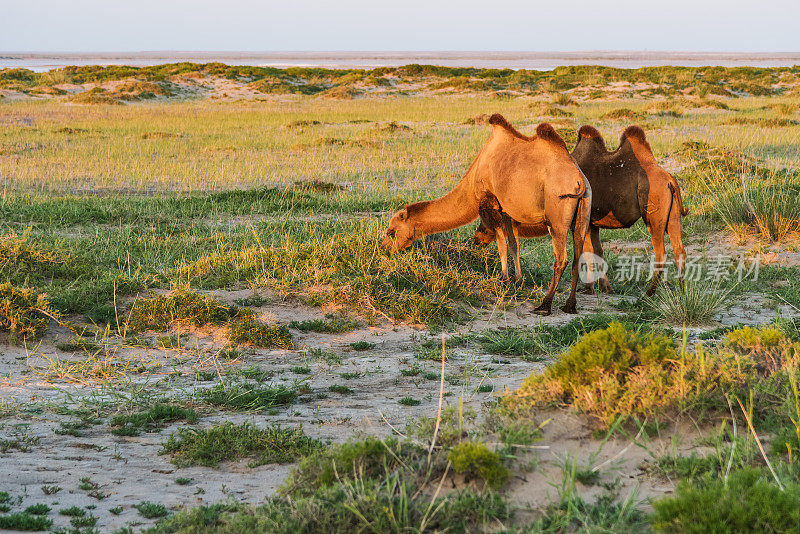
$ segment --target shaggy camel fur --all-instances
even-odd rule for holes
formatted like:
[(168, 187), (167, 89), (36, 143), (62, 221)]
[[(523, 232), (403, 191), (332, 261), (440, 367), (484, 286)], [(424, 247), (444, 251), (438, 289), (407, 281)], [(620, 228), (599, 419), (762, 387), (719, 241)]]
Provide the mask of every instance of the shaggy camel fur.
[[(426, 235), (451, 230), (475, 220), (481, 211), (486, 211), (485, 198), (495, 198), (509, 217), (508, 227), (496, 226), (504, 277), (508, 277), (506, 250), (508, 239), (515, 262), (518, 278), (522, 278), (514, 233), (520, 224), (536, 225), (545, 224), (550, 230), (555, 259), (552, 278), (547, 294), (535, 312), (542, 315), (550, 314), (554, 293), (568, 261), (566, 248), (568, 231), (573, 227), (573, 242), (575, 258), (580, 256), (588, 227), (591, 193), (588, 181), (570, 156), (562, 139), (548, 123), (539, 124), (535, 137), (528, 137), (518, 132), (499, 113), (490, 117), (491, 135), (461, 180), (450, 193), (438, 199), (411, 204), (394, 214), (380, 248), (391, 254), (407, 247), (414, 241)], [(562, 310), (571, 313), (576, 313), (576, 289), (578, 277), (578, 265), (576, 260), (573, 264), (571, 294)]]
[[(679, 186), (674, 177), (658, 166), (642, 129), (637, 126), (628, 127), (622, 134), (619, 147), (609, 152), (601, 135), (595, 128), (585, 125), (580, 128), (578, 141), (572, 155), (588, 179), (592, 189), (592, 205), (589, 231), (583, 248), (584, 252), (593, 252), (602, 258), (603, 253), (599, 238), (599, 228), (627, 228), (642, 218), (650, 232), (654, 253), (654, 274), (647, 295), (654, 293), (664, 267), (665, 253), (664, 233), (669, 234), (680, 276), (683, 272), (686, 255), (681, 236), (681, 217), (686, 215)], [(500, 207), (500, 213), (485, 213), (473, 240), (477, 243), (488, 244), (501, 234), (495, 230), (507, 216)], [(522, 224), (519, 233), (520, 237), (538, 237), (547, 231), (542, 225), (530, 225)], [(606, 275), (599, 281), (602, 291), (611, 292), (611, 287)], [(587, 284), (586, 290), (592, 292), (592, 284)]]

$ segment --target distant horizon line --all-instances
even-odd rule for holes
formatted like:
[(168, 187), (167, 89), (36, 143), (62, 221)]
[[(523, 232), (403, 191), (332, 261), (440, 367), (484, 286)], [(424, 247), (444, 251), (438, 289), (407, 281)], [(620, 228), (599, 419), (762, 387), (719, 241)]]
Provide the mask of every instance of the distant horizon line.
[(311, 57), (318, 57), (368, 54), (383, 57), (415, 55), (436, 57), (438, 55), (465, 56), (472, 55), (489, 55), (497, 57), (509, 56), (537, 58), (582, 57), (598, 56), (603, 57), (633, 56), (640, 57), (664, 56), (668, 57), (715, 56), (726, 56), (767, 58), (776, 57), (800, 57), (800, 51), (774, 51), (768, 52), (756, 51), (652, 50), (613, 50), (597, 49), (593, 50), (527, 51), (521, 50), (299, 50), (260, 51), (244, 50), (118, 50), (92, 51), (28, 51), (0, 50), (0, 56), (15, 56), (31, 58), (35, 57), (48, 58), (61, 56), (76, 57), (117, 57), (124, 55), (142, 58), (173, 56), (196, 56), (223, 57), (227, 55), (242, 57), (284, 57), (292, 55), (301, 55)]

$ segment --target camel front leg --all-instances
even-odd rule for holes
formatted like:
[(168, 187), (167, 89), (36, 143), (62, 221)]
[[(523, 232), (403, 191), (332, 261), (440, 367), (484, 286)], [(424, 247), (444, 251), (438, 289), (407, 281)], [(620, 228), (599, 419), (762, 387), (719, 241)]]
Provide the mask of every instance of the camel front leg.
[(500, 226), (496, 228), (496, 241), (498, 252), (500, 256), (502, 272), (502, 276), (505, 281), (509, 281), (508, 263), (508, 259), (507, 255), (508, 251), (508, 246), (507, 237), (504, 227)]
[[(592, 233), (596, 230), (594, 227), (590, 227), (589, 232), (586, 234), (583, 246), (583, 252), (596, 254), (597, 253), (594, 248), (594, 243), (592, 237)], [(594, 284), (590, 282), (586, 282), (582, 291), (582, 292), (590, 295), (594, 294)], [(591, 268), (590, 264), (587, 268)]]
[(566, 228), (557, 229), (551, 227), (552, 244), (554, 255), (554, 263), (552, 279), (547, 293), (542, 302), (533, 312), (543, 316), (549, 315), (551, 312), (553, 298), (562, 275), (566, 267), (568, 262), (566, 245), (567, 241)]
[[(601, 260), (604, 259), (602, 245), (599, 236), (599, 228), (595, 227), (590, 227), (589, 237), (591, 238), (592, 247), (594, 252)], [(602, 277), (599, 281), (599, 286), (601, 291), (608, 294), (613, 293), (613, 289), (612, 288), (606, 272), (604, 272)]]
[(524, 285), (524, 279), (521, 267), (519, 252), (519, 224), (508, 217), (504, 216), (503, 221), (511, 255), (514, 261), (515, 273), (515, 281), (521, 285)]

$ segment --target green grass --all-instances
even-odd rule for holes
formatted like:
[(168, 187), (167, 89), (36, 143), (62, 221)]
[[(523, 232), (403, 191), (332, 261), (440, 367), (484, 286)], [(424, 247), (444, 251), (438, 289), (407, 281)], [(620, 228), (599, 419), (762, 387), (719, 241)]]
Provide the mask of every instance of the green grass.
[(336, 393), (343, 394), (351, 394), (355, 391), (347, 386), (335, 384), (328, 387), (329, 391)]
[(77, 506), (72, 506), (67, 508), (59, 510), (59, 514), (62, 515), (72, 517), (81, 517), (86, 515), (86, 511), (82, 508)]
[(404, 397), (398, 400), (398, 404), (405, 406), (418, 406), (421, 404), (421, 400), (415, 399), (411, 397)]
[(164, 517), (168, 515), (169, 511), (163, 503), (153, 503), (148, 501), (144, 501), (134, 506), (138, 511), (139, 515), (147, 519), (151, 519)]
[(173, 463), (181, 467), (196, 465), (215, 467), (221, 462), (249, 458), (251, 467), (267, 464), (276, 464), (291, 463), (307, 456), (322, 447), (321, 442), (306, 435), (301, 428), (282, 428), (278, 426), (259, 428), (249, 423), (238, 425), (226, 421), (203, 430), (183, 428), (168, 438), (163, 444), (160, 454), (170, 454)]
[(521, 531), (525, 532), (548, 533), (556, 533), (569, 531), (584, 532), (647, 532), (647, 515), (637, 508), (633, 495), (620, 501), (613, 492), (604, 492), (590, 503), (572, 489), (563, 493), (556, 503), (546, 507), (541, 518)]
[(362, 440), (353, 440), (340, 444), (332, 444), (303, 459), (286, 480), (281, 490), (282, 493), (294, 497), (313, 495), (318, 489), (333, 486), (341, 479), (351, 479), (359, 477), (372, 478), (398, 466), (405, 447), (394, 438), (383, 440), (373, 437), (367, 437)]
[(652, 297), (645, 297), (643, 301), (646, 312), (653, 315), (658, 319), (672, 324), (690, 326), (708, 324), (712, 322), (717, 314), (723, 310), (726, 304), (730, 302), (731, 288), (722, 287), (722, 283), (710, 283), (706, 281), (696, 281), (686, 280), (682, 284), (671, 282), (660, 286)]
[(605, 328), (613, 321), (622, 321), (628, 326), (634, 326), (633, 322), (624, 317), (617, 317), (605, 314), (592, 314), (577, 317), (565, 325), (559, 326), (544, 325), (528, 328), (509, 328), (485, 331), (476, 338), (482, 349), (491, 354), (513, 356), (518, 356), (530, 361), (540, 361), (546, 354), (567, 348), (583, 335), (594, 330)]
[(36, 531), (49, 530), (53, 523), (52, 519), (38, 515), (33, 515), (21, 512), (4, 515), (0, 515), (0, 529), (14, 530), (19, 531)]
[(732, 473), (726, 481), (717, 478), (696, 483), (680, 483), (674, 496), (666, 497), (653, 503), (654, 512), (650, 522), (658, 529), (674, 532), (786, 532), (794, 530), (800, 522), (800, 486), (790, 482), (783, 491), (770, 478), (769, 473), (759, 469), (744, 469)]
[(353, 350), (360, 352), (370, 350), (374, 348), (375, 344), (365, 341), (360, 341), (349, 344)]
[(150, 432), (158, 430), (168, 423), (181, 420), (190, 423), (195, 423), (198, 418), (197, 411), (170, 404), (158, 403), (144, 411), (128, 414), (115, 415), (109, 423), (113, 428), (112, 433), (116, 435), (135, 436), (142, 432)]
[(247, 318), (230, 323), (228, 339), (233, 343), (238, 344), (249, 344), (261, 347), (276, 347), (290, 349), (295, 348), (295, 343), (291, 334), (286, 325), (270, 324), (265, 324), (252, 319)]
[(33, 515), (47, 515), (51, 511), (50, 507), (43, 503), (37, 503), (39, 504), (29, 506), (25, 509), (23, 513)]
[(294, 403), (297, 397), (297, 390), (283, 385), (269, 386), (230, 383), (217, 385), (200, 393), (200, 398), (210, 405), (232, 409), (239, 411), (261, 411), (278, 406), (286, 405)]
[(217, 325), (225, 323), (235, 318), (252, 317), (252, 311), (226, 305), (210, 297), (198, 294), (187, 289), (178, 289), (168, 295), (135, 300), (129, 312), (128, 324), (132, 330), (140, 332), (149, 330), (158, 331), (164, 331), (176, 324), (183, 322), (196, 326)]
[(389, 475), (375, 480), (365, 480), (358, 483), (344, 483), (318, 490), (311, 495), (289, 499), (274, 498), (259, 506), (227, 502), (183, 511), (159, 523), (153, 531), (161, 533), (194, 532), (224, 532), (234, 528), (242, 532), (260, 531), (281, 534), (300, 532), (338, 533), (343, 532), (455, 532), (488, 531), (494, 525), (506, 523), (512, 517), (512, 508), (506, 500), (493, 493), (479, 493), (468, 489), (433, 500), (420, 491), (414, 481), (398, 475)]
[(360, 322), (344, 315), (327, 314), (325, 319), (320, 319), (300, 321), (292, 321), (288, 324), (289, 328), (299, 330), (303, 332), (334, 333), (342, 333), (354, 330), (360, 326)]

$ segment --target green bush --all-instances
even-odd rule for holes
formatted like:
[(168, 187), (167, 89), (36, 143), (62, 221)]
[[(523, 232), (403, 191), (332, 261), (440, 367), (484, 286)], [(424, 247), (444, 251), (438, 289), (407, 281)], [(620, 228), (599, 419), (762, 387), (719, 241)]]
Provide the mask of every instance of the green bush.
[(701, 348), (693, 352), (680, 353), (673, 342), (663, 335), (629, 332), (621, 323), (612, 323), (608, 328), (587, 334), (541, 374), (536, 373), (524, 380), (520, 388), (503, 398), (504, 406), (513, 412), (534, 406), (550, 404), (567, 404), (594, 417), (605, 427), (620, 416), (650, 416), (694, 402), (727, 409), (724, 394), (734, 392), (756, 378), (754, 360), (726, 351), (707, 353)]
[(510, 472), (497, 453), (490, 450), (486, 445), (470, 441), (465, 441), (453, 447), (447, 457), (456, 472), (479, 477), (485, 482), (487, 486), (496, 489), (502, 488), (510, 477)]

